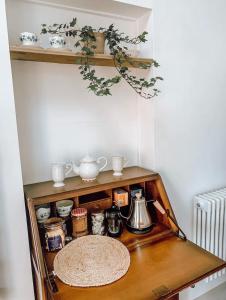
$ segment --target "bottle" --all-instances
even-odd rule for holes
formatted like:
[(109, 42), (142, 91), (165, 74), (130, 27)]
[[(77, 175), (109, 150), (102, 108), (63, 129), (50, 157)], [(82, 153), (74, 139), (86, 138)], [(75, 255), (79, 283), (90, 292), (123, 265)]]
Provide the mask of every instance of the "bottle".
[(113, 205), (110, 209), (107, 209), (105, 213), (106, 221), (106, 228), (107, 232), (110, 237), (119, 237), (121, 234), (123, 230), (123, 225), (122, 220), (120, 216), (120, 212), (117, 206)]

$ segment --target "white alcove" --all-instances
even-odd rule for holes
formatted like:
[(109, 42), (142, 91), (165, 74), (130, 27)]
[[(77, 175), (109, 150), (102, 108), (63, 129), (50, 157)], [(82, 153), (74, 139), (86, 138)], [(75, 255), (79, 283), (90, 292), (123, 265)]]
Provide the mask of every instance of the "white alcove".
[[(106, 170), (111, 168), (110, 159), (112, 155), (123, 155), (129, 159), (129, 165), (140, 165), (147, 161), (148, 167), (152, 167), (153, 152), (152, 115), (153, 111), (151, 101), (139, 98), (126, 82), (122, 82), (112, 89), (112, 96), (104, 97), (97, 97), (86, 89), (87, 83), (81, 79), (78, 66), (72, 65), (25, 61), (18, 61), (12, 60), (12, 69), (16, 108), (23, 178), (24, 184), (32, 183), (50, 179), (51, 162), (78, 160), (88, 153), (96, 157), (104, 155), (110, 160)], [(135, 36), (144, 30), (150, 31), (151, 17), (151, 9), (131, 5), (110, 0), (106, 1), (80, 1), (65, 0), (39, 1), (7, 0), (7, 14), (10, 45), (19, 45), (18, 37), (20, 32), (27, 31), (40, 33), (42, 23), (58, 23), (70, 21), (73, 17), (77, 17), (79, 26), (90, 24), (95, 27), (108, 26), (113, 23), (121, 31), (131, 36)], [(150, 39), (143, 47), (137, 49), (140, 57), (152, 57), (151, 43)], [(107, 77), (114, 76), (117, 72), (113, 67), (97, 67), (97, 73)], [(41, 45), (47, 47), (47, 36), (39, 36)], [(146, 147), (145, 153), (149, 153), (148, 157), (142, 157), (142, 147)], [(144, 76), (148, 76), (150, 72), (142, 71)], [(134, 69), (134, 73), (138, 74), (138, 70)]]

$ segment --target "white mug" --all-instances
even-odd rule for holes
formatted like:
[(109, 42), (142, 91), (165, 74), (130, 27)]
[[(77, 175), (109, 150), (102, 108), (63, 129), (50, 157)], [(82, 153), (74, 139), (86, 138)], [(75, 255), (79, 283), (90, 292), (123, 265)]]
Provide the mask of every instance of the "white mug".
[(48, 204), (44, 204), (39, 206), (36, 208), (36, 215), (38, 223), (42, 223), (50, 217), (51, 212), (50, 205)]
[(23, 46), (32, 46), (36, 45), (36, 44), (38, 40), (37, 35), (35, 33), (27, 32), (24, 32), (20, 33), (20, 34), (19, 38)]
[(66, 175), (67, 176), (72, 170), (72, 164), (60, 163), (54, 163), (52, 166), (52, 178), (54, 182), (54, 187), (61, 187), (65, 185), (63, 181), (64, 181)]
[(112, 166), (113, 172), (114, 170), (113, 176), (122, 176), (122, 172), (123, 168), (127, 165), (128, 162), (124, 157), (120, 156), (113, 156), (112, 159)]
[(64, 48), (66, 44), (65, 38), (63, 36), (55, 35), (54, 36), (50, 36), (49, 39), (49, 41), (51, 48), (55, 48), (59, 49), (60, 48)]

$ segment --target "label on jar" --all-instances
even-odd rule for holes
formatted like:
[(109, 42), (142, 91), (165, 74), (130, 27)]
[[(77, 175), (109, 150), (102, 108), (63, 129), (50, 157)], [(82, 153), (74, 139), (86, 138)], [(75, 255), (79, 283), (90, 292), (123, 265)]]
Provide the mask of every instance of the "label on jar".
[(63, 246), (62, 239), (60, 235), (56, 236), (50, 237), (47, 236), (46, 240), (47, 244), (47, 250), (52, 251), (58, 250), (63, 248)]
[(114, 192), (114, 202), (116, 206), (120, 207), (127, 206), (128, 204), (128, 192), (122, 189), (116, 189)]

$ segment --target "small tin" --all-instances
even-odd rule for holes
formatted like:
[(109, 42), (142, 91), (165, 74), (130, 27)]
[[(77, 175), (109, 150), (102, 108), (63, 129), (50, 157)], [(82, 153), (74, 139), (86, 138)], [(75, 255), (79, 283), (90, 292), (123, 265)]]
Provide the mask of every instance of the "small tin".
[(63, 248), (65, 244), (65, 234), (63, 228), (63, 226), (64, 222), (62, 218), (51, 218), (44, 222), (45, 234), (45, 246), (46, 250), (51, 251), (59, 250)]

